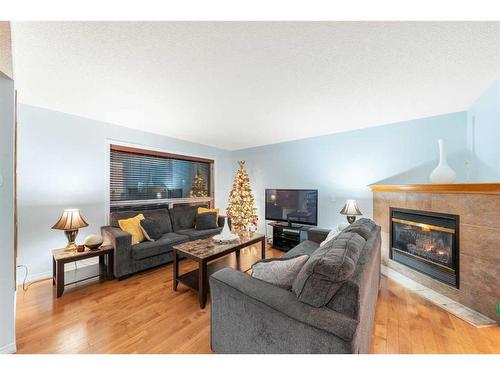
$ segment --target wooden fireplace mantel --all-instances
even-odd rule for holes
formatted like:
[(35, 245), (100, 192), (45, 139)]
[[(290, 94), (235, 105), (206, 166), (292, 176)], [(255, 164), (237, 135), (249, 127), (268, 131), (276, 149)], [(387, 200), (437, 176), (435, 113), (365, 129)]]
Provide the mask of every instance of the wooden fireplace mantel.
[(395, 185), (374, 184), (369, 186), (373, 192), (405, 192), (438, 193), (472, 194), (479, 194), (500, 195), (500, 183), (458, 183), (454, 184), (417, 184)]

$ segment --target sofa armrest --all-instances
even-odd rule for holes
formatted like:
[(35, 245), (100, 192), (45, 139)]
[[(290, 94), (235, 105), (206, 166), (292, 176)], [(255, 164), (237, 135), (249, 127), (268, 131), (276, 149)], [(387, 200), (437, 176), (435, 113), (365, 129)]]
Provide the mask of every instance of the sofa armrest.
[[(229, 314), (232, 305), (244, 300), (261, 309), (265, 306), (274, 310), (276, 314), (281, 314), (294, 320), (327, 332), (347, 341), (352, 340), (358, 325), (358, 321), (325, 307), (319, 308), (313, 307), (298, 301), (295, 295), (290, 291), (254, 278), (247, 274), (230, 268), (225, 268), (213, 274), (210, 278), (210, 286), (212, 302), (212, 319), (217, 319), (217, 314)], [(246, 324), (250, 324), (251, 315), (241, 317), (241, 321)], [(216, 305), (222, 299), (227, 299), (228, 303), (223, 303), (223, 309), (218, 309)], [(282, 332), (284, 336), (291, 332)]]
[(308, 240), (318, 243), (318, 244), (324, 241), (330, 231), (329, 229), (315, 228), (311, 228), (309, 229), (308, 230)]
[(114, 248), (114, 273), (116, 277), (121, 277), (129, 273), (128, 269), (131, 263), (132, 256), (131, 251), (132, 235), (118, 228), (111, 226), (101, 227), (101, 233), (103, 237), (104, 243), (110, 243)]

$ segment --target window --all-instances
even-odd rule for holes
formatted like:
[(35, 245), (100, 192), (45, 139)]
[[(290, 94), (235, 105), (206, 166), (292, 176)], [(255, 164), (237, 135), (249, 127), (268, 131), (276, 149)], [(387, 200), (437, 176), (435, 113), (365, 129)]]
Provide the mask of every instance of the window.
[(141, 207), (158, 206), (170, 206), (176, 204), (183, 204), (206, 203), (211, 206), (213, 205), (213, 183), (212, 178), (213, 160), (139, 149), (111, 144), (110, 157), (110, 201), (111, 211), (116, 211)]

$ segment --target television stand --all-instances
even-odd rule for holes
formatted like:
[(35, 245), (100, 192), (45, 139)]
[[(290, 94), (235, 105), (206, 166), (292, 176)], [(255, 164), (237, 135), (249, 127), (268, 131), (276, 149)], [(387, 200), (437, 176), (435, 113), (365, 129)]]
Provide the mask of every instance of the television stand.
[(305, 225), (293, 224), (289, 226), (287, 222), (271, 222), (267, 224), (273, 227), (273, 247), (286, 252), (296, 246), (301, 242), (307, 239), (307, 230), (311, 227)]
[(281, 222), (276, 222), (269, 225), (280, 226), (284, 228), (290, 228), (299, 229), (303, 227), (303, 225), (293, 223)]

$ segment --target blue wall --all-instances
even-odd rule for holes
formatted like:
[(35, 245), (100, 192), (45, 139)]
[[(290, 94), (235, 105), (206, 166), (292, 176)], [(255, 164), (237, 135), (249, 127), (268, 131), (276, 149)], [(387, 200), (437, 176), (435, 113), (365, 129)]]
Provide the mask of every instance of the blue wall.
[(123, 142), (141, 147), (154, 148), (168, 152), (209, 158), (215, 160), (215, 169), (216, 205), (224, 209), (226, 205), (232, 178), (231, 153), (224, 150), (88, 119), (21, 104), (18, 110), (19, 147), (18, 154), (19, 253), (19, 263), (27, 265), (30, 270), (30, 280), (51, 276), (52, 268), (50, 249), (62, 247), (67, 243), (63, 232), (51, 230), (52, 226), (65, 208), (80, 208), (83, 216), (90, 225), (80, 231), (78, 239), (83, 240), (89, 233), (99, 233), (101, 225), (105, 224), (107, 213), (107, 188), (108, 158), (106, 150), (109, 141)]
[(491, 182), (500, 181), (500, 79), (499, 77), (470, 108), (468, 112), (468, 147), (473, 157), (471, 168), (471, 179), (476, 181)]
[(367, 218), (372, 216), (372, 195), (368, 185), (378, 182), (383, 183), (428, 183), (428, 176), (437, 163), (438, 157), (437, 139), (441, 138), (445, 139), (450, 164), (457, 172), (457, 179), (464, 182), (467, 178), (465, 165), (466, 153), (467, 112), (460, 112), (366, 129), (240, 150), (233, 152), (233, 173), (235, 173), (236, 160), (245, 160), (256, 199), (259, 217), (259, 228), (264, 230), (264, 188), (313, 188), (319, 190), (319, 226), (330, 228), (346, 221), (339, 213), (346, 199), (356, 199), (361, 210)]

